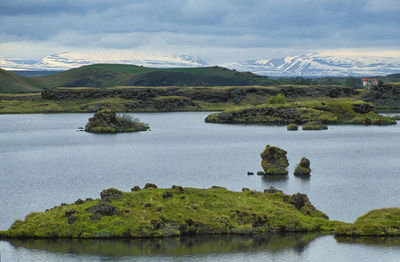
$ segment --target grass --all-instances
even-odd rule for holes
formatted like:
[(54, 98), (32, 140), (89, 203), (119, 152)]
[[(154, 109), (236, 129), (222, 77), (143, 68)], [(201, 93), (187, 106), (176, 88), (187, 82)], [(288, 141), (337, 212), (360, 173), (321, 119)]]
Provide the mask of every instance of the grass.
[[(44, 212), (34, 212), (26, 216), (24, 221), (19, 220), (15, 221), (8, 231), (0, 231), (1, 237), (74, 238), (147, 237), (158, 237), (174, 235), (197, 234), (257, 234), (269, 232), (291, 232), (332, 231), (340, 222), (327, 220), (324, 214), (316, 209), (308, 202), (299, 210), (290, 203), (291, 197), (282, 193), (264, 193), (252, 191), (244, 192), (235, 192), (220, 188), (202, 189), (184, 188), (183, 191), (175, 189), (145, 189), (128, 193), (123, 191), (121, 198), (106, 202), (116, 208), (116, 214), (109, 216), (104, 215), (94, 221), (91, 214), (86, 209), (97, 204), (100, 200), (88, 200), (81, 204), (74, 204), (58, 206)], [(66, 213), (72, 210), (77, 211), (72, 215), (76, 220), (70, 225)], [(165, 197), (165, 192), (169, 192), (171, 196)]]
[(356, 220), (353, 224), (343, 225), (339, 226), (335, 232), (336, 235), (345, 236), (400, 236), (400, 208), (385, 208), (373, 210), (362, 216)]

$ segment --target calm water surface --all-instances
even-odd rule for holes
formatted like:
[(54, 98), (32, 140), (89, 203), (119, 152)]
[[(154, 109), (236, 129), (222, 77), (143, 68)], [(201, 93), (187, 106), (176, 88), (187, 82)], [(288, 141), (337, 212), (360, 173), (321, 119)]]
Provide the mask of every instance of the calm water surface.
[[(262, 190), (272, 185), (290, 194), (298, 192), (306, 193), (314, 205), (333, 219), (351, 222), (369, 210), (383, 207), (400, 206), (400, 126), (377, 127), (351, 126), (330, 126), (328, 131), (309, 131), (287, 132), (285, 127), (251, 126), (207, 124), (203, 121), (207, 113), (154, 113), (134, 115), (150, 125), (151, 132), (110, 135), (100, 135), (78, 132), (77, 127), (84, 126), (90, 114), (0, 115), (0, 230), (6, 230), (15, 219), (21, 219), (31, 211), (41, 211), (63, 202), (70, 203), (79, 198), (97, 197), (102, 189), (112, 187), (127, 191), (136, 184), (142, 186), (147, 182), (152, 182), (161, 187), (169, 187), (174, 184), (206, 188), (216, 184), (239, 192), (244, 187), (257, 190)], [(388, 261), (400, 261), (400, 251), (397, 247), (383, 243), (357, 243), (339, 242), (330, 235), (314, 238), (299, 254), (297, 249), (289, 246), (277, 251), (269, 249), (262, 244), (255, 250), (229, 248), (233, 252), (187, 253), (185, 259), (197, 260), (240, 261), (245, 256), (255, 260), (277, 260), (320, 261), (322, 256), (341, 254), (349, 261), (360, 256), (357, 251), (367, 255), (366, 259), (383, 257)], [(115, 256), (98, 252), (93, 253), (70, 247), (68, 252), (57, 250), (56, 246), (39, 244), (0, 241), (1, 255), (17, 258), (24, 262), (28, 256), (44, 261), (98, 261), (99, 257), (104, 261), (124, 261), (132, 256), (145, 260), (175, 260), (181, 257), (173, 253), (158, 252), (154, 255), (131, 253), (124, 256)], [(247, 171), (261, 171), (259, 154), (267, 144), (275, 145), (285, 149), (288, 153), (290, 175), (284, 179), (267, 179), (257, 176), (247, 176)], [(292, 175), (295, 166), (303, 155), (311, 160), (312, 175), (310, 179), (300, 179)], [(241, 239), (233, 241), (225, 239), (213, 238), (219, 245), (226, 246), (255, 240)], [(94, 246), (109, 246), (110, 241), (93, 244), (81, 243), (77, 244), (93, 251)], [(162, 248), (174, 240), (157, 245)], [(283, 243), (287, 240), (274, 240), (278, 243)], [(136, 243), (128, 243), (134, 247)]]

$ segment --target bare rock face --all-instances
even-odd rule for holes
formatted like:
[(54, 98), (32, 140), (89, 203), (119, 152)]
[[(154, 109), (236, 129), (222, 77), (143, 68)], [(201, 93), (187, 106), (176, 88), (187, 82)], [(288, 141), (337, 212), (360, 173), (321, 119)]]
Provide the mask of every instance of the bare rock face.
[(307, 158), (303, 157), (300, 161), (300, 162), (297, 166), (294, 173), (295, 176), (309, 176), (311, 172), (310, 166), (310, 162)]
[(265, 175), (287, 175), (288, 173), (286, 169), (289, 165), (288, 160), (286, 156), (287, 152), (285, 150), (281, 149), (278, 147), (267, 145), (265, 149), (260, 155), (262, 159), (261, 164), (261, 165), (265, 172)]

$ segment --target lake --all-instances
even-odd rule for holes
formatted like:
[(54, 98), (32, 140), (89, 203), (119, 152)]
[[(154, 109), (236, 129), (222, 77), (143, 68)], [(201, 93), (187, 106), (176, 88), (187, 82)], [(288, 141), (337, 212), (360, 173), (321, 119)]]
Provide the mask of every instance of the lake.
[[(244, 187), (260, 191), (273, 186), (289, 194), (298, 192), (306, 193), (313, 204), (331, 218), (351, 222), (371, 209), (386, 207), (399, 207), (400, 181), (400, 126), (331, 126), (325, 131), (306, 131), (288, 132), (285, 127), (206, 124), (204, 120), (208, 113), (202, 112), (187, 112), (183, 113), (143, 113), (134, 115), (150, 125), (151, 131), (146, 132), (103, 135), (92, 134), (77, 131), (78, 127), (84, 126), (91, 114), (56, 114), (0, 115), (0, 230), (5, 230), (17, 219), (23, 219), (25, 215), (33, 211), (41, 211), (62, 203), (71, 203), (80, 198), (98, 198), (102, 189), (114, 187), (127, 192), (135, 185), (143, 186), (147, 182), (154, 182), (160, 187), (169, 187), (174, 184), (185, 186), (207, 188), (215, 184), (238, 192)], [(183, 257), (171, 250), (193, 250), (181, 255), (186, 259), (196, 261), (205, 260), (238, 261), (242, 258), (257, 260), (281, 260), (318, 261), (328, 255), (342, 254), (351, 260), (365, 254), (367, 259), (386, 261), (400, 257), (400, 249), (389, 240), (373, 241), (337, 241), (331, 236), (315, 236), (300, 253), (278, 235), (273, 242), (262, 240), (260, 245), (247, 243), (259, 242), (253, 238), (236, 237), (234, 241), (225, 237), (213, 237), (206, 239), (185, 240), (179, 239), (161, 240), (161, 245), (153, 241), (155, 256), (148, 253), (106, 254), (92, 250), (108, 249), (113, 250), (112, 246), (121, 246), (130, 251), (140, 242), (103, 241), (90, 243), (65, 243), (61, 245), (53, 245), (43, 242), (0, 241), (1, 257), (19, 257), (21, 261), (30, 261), (22, 258), (34, 257), (42, 261), (98, 261), (100, 257), (107, 261), (123, 261), (132, 257), (143, 260), (175, 260)], [(288, 178), (270, 179), (258, 176), (247, 176), (248, 171), (256, 172), (261, 170), (260, 155), (267, 143), (286, 149), (290, 165)], [(293, 177), (293, 170), (303, 155), (310, 159), (312, 172), (309, 179)], [(198, 241), (223, 246), (219, 251), (204, 251)], [(264, 242), (276, 244), (284, 246), (280, 251), (270, 250)], [(64, 253), (59, 246), (69, 246)], [(196, 245), (202, 252), (196, 252)], [(175, 241), (178, 246), (171, 247)]]

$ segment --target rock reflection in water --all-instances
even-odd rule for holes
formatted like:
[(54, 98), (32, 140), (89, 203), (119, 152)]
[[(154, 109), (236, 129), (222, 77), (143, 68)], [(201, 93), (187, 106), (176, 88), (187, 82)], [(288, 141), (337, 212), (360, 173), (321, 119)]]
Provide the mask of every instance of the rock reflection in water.
[(211, 236), (192, 236), (151, 239), (115, 240), (117, 239), (103, 240), (96, 240), (90, 239), (86, 240), (70, 239), (12, 239), (8, 240), (13, 247), (39, 250), (55, 253), (66, 253), (78, 255), (95, 255), (112, 257), (157, 255), (170, 256), (195, 255), (217, 253), (226, 253), (247, 252), (266, 251), (277, 252), (289, 249), (293, 249), (299, 253), (303, 252), (307, 247), (309, 243), (321, 234), (315, 233), (311, 234), (275, 234), (264, 236), (251, 236), (233, 235)]
[(384, 247), (391, 246), (398, 247), (400, 250), (400, 236), (398, 237), (348, 237), (336, 236), (335, 238), (338, 243), (349, 244), (356, 244), (370, 246), (375, 246), (380, 247), (378, 246)]

